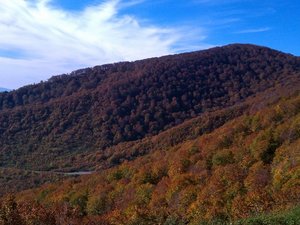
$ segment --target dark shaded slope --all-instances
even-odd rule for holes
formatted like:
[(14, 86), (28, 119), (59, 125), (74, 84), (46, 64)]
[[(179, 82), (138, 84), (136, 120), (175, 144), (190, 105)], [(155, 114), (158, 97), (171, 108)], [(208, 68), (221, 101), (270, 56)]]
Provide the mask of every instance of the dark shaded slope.
[(156, 134), (205, 112), (213, 111), (231, 106), (242, 102), (249, 97), (267, 90), (272, 87), (276, 89), (284, 89), (286, 85), (297, 90), (300, 77), (300, 63), (299, 58), (266, 48), (250, 45), (231, 45), (223, 47), (197, 52), (144, 60), (131, 63), (127, 62), (107, 65), (76, 71), (71, 74), (54, 77), (47, 82), (25, 87), (13, 92), (0, 94), (0, 157), (2, 166), (14, 165), (18, 160), (19, 167), (32, 166), (32, 162), (38, 158), (42, 161), (50, 162), (57, 157), (68, 157), (76, 153), (105, 148), (126, 141), (131, 141)]

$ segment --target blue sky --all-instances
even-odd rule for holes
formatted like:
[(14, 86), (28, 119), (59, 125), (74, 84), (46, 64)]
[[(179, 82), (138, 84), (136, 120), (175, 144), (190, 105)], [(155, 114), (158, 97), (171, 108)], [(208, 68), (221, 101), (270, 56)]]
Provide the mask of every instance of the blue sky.
[(266, 46), (300, 56), (300, 1), (294, 0), (181, 0), (174, 1), (170, 0), (66, 0), (0, 0), (0, 64), (0, 87), (14, 88), (48, 79), (53, 75), (70, 72), (78, 68), (125, 60), (129, 61), (156, 56), (203, 49), (233, 43), (249, 43)]

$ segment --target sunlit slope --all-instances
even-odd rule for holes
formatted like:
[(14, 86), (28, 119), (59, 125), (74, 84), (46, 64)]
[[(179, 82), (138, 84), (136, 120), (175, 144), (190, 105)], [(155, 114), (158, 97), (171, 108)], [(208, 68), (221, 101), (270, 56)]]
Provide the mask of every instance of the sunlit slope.
[[(98, 221), (104, 224), (163, 224), (167, 221), (172, 221), (176, 224), (197, 224), (201, 222), (218, 221), (222, 224), (265, 213), (288, 210), (298, 205), (300, 200), (300, 107), (300, 95), (287, 99), (283, 99), (258, 112), (242, 116), (232, 120), (209, 134), (204, 134), (192, 140), (181, 143), (173, 147), (155, 151), (147, 155), (130, 162), (123, 162), (120, 166), (91, 175), (76, 178), (57, 184), (47, 185), (35, 190), (26, 192), (18, 195), (18, 200), (27, 202), (33, 200), (52, 207), (62, 209), (76, 209), (77, 221), (85, 220)], [(61, 217), (65, 217), (71, 220), (75, 215), (60, 214)]]

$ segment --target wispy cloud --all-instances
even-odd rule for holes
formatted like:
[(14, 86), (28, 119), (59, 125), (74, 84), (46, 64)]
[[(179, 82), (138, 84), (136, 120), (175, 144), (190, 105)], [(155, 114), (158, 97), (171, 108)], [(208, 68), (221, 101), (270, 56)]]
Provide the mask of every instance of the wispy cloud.
[(249, 29), (241, 30), (234, 33), (240, 34), (255, 33), (265, 32), (271, 30), (271, 28), (269, 27), (265, 27), (261, 28)]
[(133, 60), (172, 53), (185, 42), (180, 29), (163, 28), (152, 25), (141, 25), (140, 21), (133, 16), (120, 14), (121, 7), (128, 7), (143, 2), (139, 0), (128, 2), (118, 0), (109, 0), (99, 5), (88, 7), (79, 12), (69, 12), (51, 5), (51, 0), (37, 0), (33, 1), (23, 0), (0, 0), (0, 65), (0, 86), (14, 88), (25, 84), (47, 79), (50, 75), (59, 74), (83, 67), (125, 60)]
[(221, 5), (226, 5), (238, 2), (248, 2), (252, 0), (192, 0), (192, 3), (201, 4), (214, 5), (218, 5), (223, 4)]

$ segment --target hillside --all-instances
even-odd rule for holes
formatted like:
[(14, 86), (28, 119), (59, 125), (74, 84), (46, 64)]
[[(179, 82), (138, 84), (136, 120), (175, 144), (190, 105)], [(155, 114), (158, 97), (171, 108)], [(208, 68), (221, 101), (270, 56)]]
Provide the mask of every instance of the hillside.
[(230, 120), (222, 126), (206, 134), (196, 135), (193, 139), (166, 148), (154, 150), (149, 154), (111, 169), (105, 170), (92, 175), (79, 177), (55, 184), (46, 185), (37, 189), (24, 192), (17, 195), (18, 204), (10, 214), (5, 214), (5, 207), (9, 207), (15, 204), (12, 198), (2, 203), (2, 210), (6, 216), (12, 215), (20, 221), (38, 221), (45, 224), (65, 224), (196, 224), (297, 224), (299, 217), (300, 191), (299, 187), (300, 177), (300, 97), (299, 93), (288, 98), (284, 98), (254, 113), (249, 113)]
[[(0, 94), (0, 166), (44, 170), (63, 169), (67, 167), (80, 157), (96, 152), (101, 152), (101, 160), (105, 163), (105, 158), (118, 156), (121, 150), (117, 146), (138, 141), (144, 138), (149, 138), (173, 127), (179, 125), (192, 118), (245, 103), (250, 98), (262, 99), (258, 96), (264, 96), (266, 101), (252, 102), (250, 107), (262, 107), (271, 98), (275, 99), (299, 88), (300, 80), (300, 60), (296, 57), (263, 47), (251, 45), (241, 45), (237, 44), (202, 51), (150, 59), (133, 62), (126, 62), (100, 66), (79, 70), (67, 75), (54, 76), (46, 82), (21, 88), (12, 92)], [(122, 156), (116, 160), (112, 164), (122, 163)], [(140, 154), (138, 152), (129, 159), (134, 158)], [(65, 161), (69, 161), (69, 165), (64, 165)]]
[[(300, 191), (300, 58), (260, 46), (235, 44), (202, 51), (131, 62), (118, 63), (79, 70), (67, 75), (55, 76), (44, 82), (0, 94), (0, 195), (15, 191), (15, 196), (9, 195), (0, 198), (0, 224), (10, 225), (45, 224), (49, 225), (110, 224), (115, 225), (126, 224), (165, 224), (291, 224), (296, 225), (299, 219)], [(71, 177), (59, 171), (88, 171), (95, 171), (90, 175)]]

